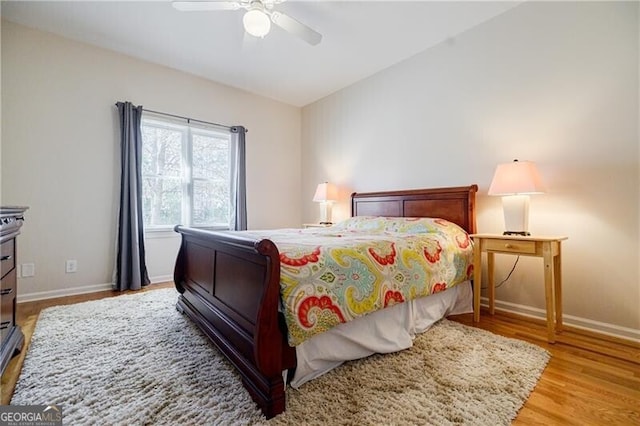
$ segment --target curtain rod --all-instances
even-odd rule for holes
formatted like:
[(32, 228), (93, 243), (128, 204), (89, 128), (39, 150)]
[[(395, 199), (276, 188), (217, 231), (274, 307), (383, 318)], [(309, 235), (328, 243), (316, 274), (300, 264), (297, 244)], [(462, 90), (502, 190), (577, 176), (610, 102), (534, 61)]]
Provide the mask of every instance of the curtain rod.
[[(143, 111), (155, 114), (176, 118), (186, 120), (188, 124), (192, 121), (220, 127), (225, 129), (232, 130), (235, 126), (229, 126), (217, 123), (200, 120), (173, 114), (156, 111), (143, 108)], [(245, 127), (245, 132), (249, 132), (248, 131)], [(118, 106), (118, 102), (114, 105)]]
[(188, 124), (189, 123), (193, 121), (210, 125), (216, 126), (227, 129), (231, 129), (233, 127), (217, 123), (205, 121), (177, 115), (151, 110), (144, 108), (143, 107), (143, 111), (151, 113), (170, 117), (182, 119), (186, 120)]

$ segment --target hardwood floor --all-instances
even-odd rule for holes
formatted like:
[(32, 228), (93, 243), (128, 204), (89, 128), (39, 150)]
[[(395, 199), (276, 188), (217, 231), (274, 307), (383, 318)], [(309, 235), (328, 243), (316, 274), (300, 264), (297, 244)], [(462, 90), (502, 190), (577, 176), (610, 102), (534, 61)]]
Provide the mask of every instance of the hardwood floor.
[[(483, 312), (480, 322), (475, 326), (504, 336), (528, 341), (548, 350), (553, 355), (540, 380), (513, 424), (520, 425), (640, 425), (640, 344), (574, 329), (568, 327), (558, 336), (555, 344), (546, 343), (546, 322), (498, 312), (494, 317)], [(471, 313), (449, 318), (474, 327)]]
[[(552, 357), (539, 382), (513, 424), (518, 425), (640, 425), (640, 344), (572, 329), (565, 330), (558, 337), (558, 343), (551, 345), (546, 342), (546, 327), (543, 322), (498, 312), (494, 317), (483, 312), (480, 323), (474, 325), (471, 314), (449, 317), (465, 325), (474, 326), (508, 337), (529, 341), (548, 350)], [(24, 331), (27, 349), (40, 311), (50, 306), (69, 304), (115, 296), (123, 293), (105, 292), (19, 304), (18, 309), (18, 322)], [(20, 372), (26, 349), (13, 359), (2, 377), (2, 405), (8, 404)], [(172, 282), (153, 286), (142, 291), (151, 291), (158, 288), (172, 287)]]

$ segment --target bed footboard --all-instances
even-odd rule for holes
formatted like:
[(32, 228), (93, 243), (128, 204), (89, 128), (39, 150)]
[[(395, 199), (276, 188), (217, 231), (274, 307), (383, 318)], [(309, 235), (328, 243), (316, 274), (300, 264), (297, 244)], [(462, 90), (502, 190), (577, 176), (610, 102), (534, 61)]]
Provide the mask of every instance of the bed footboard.
[(280, 283), (280, 265), (278, 249), (270, 240), (253, 240), (221, 232), (213, 232), (177, 226), (174, 230), (182, 235), (182, 240), (174, 271), (174, 283), (181, 294), (177, 304), (178, 309), (192, 319), (216, 345), (238, 370), (244, 385), (268, 419), (285, 410), (285, 385), (282, 375), (283, 370), (295, 368), (295, 349), (287, 345), (285, 321), (278, 311)]

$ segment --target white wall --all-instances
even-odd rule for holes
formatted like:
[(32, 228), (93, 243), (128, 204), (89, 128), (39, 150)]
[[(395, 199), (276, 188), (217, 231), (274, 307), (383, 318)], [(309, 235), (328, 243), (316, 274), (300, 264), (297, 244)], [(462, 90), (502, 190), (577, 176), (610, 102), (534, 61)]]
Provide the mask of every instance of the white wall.
[[(248, 127), (247, 148), (248, 223), (250, 228), (292, 227), (301, 224), (300, 151), (301, 113), (299, 108), (257, 96), (171, 69), (4, 21), (2, 25), (2, 204), (29, 205), (18, 249), (19, 263), (35, 262), (36, 277), (19, 279), (19, 294), (23, 298), (53, 296), (84, 289), (99, 288), (111, 282), (113, 263), (119, 177), (119, 133), (115, 101), (128, 100), (151, 109), (226, 124), (240, 124)], [(147, 239), (147, 251), (150, 276), (160, 279), (171, 277), (179, 240), (175, 237)], [(78, 259), (78, 273), (64, 274), (65, 259)]]
[[(312, 195), (315, 184), (326, 179), (342, 187), (344, 198), (334, 210), (334, 219), (349, 216), (349, 192), (478, 184), (479, 232), (501, 232), (503, 224), (500, 198), (485, 196), (496, 165), (517, 158), (536, 162), (548, 187), (547, 194), (531, 197), (530, 231), (540, 235), (565, 235), (569, 237), (564, 246), (564, 307), (568, 322), (640, 338), (639, 204), (638, 71), (638, 3), (628, 2), (529, 2), (427, 51), (308, 106), (303, 109), (303, 194)], [(540, 259), (523, 258), (509, 282), (497, 290), (497, 298), (513, 309), (539, 314), (544, 307), (543, 275)], [(512, 257), (498, 256), (497, 278), (504, 277), (514, 262)], [(318, 218), (317, 205), (303, 198), (305, 222)]]

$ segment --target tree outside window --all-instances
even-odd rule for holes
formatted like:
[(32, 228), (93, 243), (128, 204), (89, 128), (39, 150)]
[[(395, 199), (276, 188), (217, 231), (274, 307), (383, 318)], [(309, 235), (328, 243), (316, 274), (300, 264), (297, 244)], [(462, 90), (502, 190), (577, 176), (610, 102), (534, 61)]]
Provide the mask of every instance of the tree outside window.
[(142, 132), (143, 144), (142, 148), (143, 216), (146, 229), (166, 229), (178, 224), (198, 227), (217, 228), (228, 228), (230, 211), (230, 133), (223, 130), (172, 122), (142, 117)]

